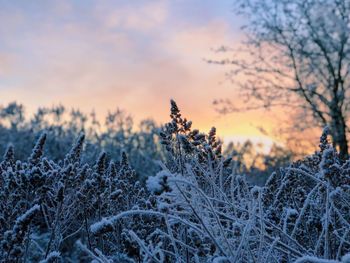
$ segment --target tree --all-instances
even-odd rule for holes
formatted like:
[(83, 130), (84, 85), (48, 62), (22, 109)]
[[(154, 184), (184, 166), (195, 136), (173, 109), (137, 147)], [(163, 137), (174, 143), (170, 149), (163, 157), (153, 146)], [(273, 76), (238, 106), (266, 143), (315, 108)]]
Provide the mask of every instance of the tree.
[[(348, 134), (350, 130), (348, 120), (350, 101), (350, 45), (349, 41), (350, 33), (350, 0), (237, 0), (235, 4), (239, 13), (245, 16), (248, 22), (244, 28), (247, 33), (248, 38), (245, 42), (245, 55), (239, 54), (232, 59), (225, 59), (221, 61), (208, 61), (216, 63), (233, 65), (233, 69), (228, 75), (239, 80), (238, 75), (243, 76), (243, 81), (239, 83), (245, 96), (256, 103), (249, 108), (263, 107), (270, 108), (275, 106), (290, 107), (298, 109), (302, 120), (298, 120), (298, 127), (305, 128), (313, 126), (321, 127), (329, 126), (334, 146), (338, 148), (342, 158), (347, 158), (349, 154), (348, 147)], [(236, 109), (229, 102), (224, 105), (223, 111), (232, 111)], [(220, 51), (227, 51), (227, 48), (221, 48)]]

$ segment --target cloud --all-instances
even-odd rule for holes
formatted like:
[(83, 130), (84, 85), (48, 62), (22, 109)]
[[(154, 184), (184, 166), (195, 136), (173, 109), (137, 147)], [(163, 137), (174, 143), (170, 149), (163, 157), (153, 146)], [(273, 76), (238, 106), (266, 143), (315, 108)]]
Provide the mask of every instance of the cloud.
[(190, 27), (184, 28), (175, 33), (171, 35), (171, 39), (168, 43), (172, 43), (171, 50), (175, 50), (181, 56), (185, 56), (189, 54), (193, 57), (202, 57), (211, 53), (210, 48), (214, 48), (220, 46), (224, 44), (228, 45), (232, 45), (236, 43), (240, 40), (240, 34), (235, 36), (231, 30), (230, 25), (226, 22), (220, 19), (217, 19), (213, 21), (209, 21), (204, 25), (194, 27)]
[(107, 1), (108, 5), (99, 3), (96, 7), (95, 12), (96, 17), (101, 21), (104, 27), (111, 30), (115, 29), (118, 30), (131, 30), (139, 32), (148, 32), (162, 25), (166, 20), (168, 13), (168, 6), (167, 1), (134, 1), (136, 2), (131, 2), (127, 5), (123, 5), (121, 4), (111, 9), (111, 3)]
[[(85, 111), (89, 111), (94, 107), (100, 116), (109, 109), (124, 108), (138, 120), (148, 117), (153, 117), (162, 122), (168, 120), (169, 98), (176, 99), (184, 114), (194, 120), (195, 126), (208, 131), (211, 125), (217, 126), (220, 134), (228, 136), (233, 134), (256, 136), (260, 132), (251, 125), (253, 121), (258, 126), (265, 123), (261, 115), (254, 114), (238, 115), (231, 118), (229, 122), (216, 114), (212, 106), (212, 99), (219, 97), (235, 98), (237, 94), (230, 84), (223, 82), (225, 69), (221, 67), (207, 64), (202, 60), (213, 55), (210, 49), (225, 44), (236, 43), (241, 37), (223, 17), (209, 17), (210, 9), (207, 5), (205, 18), (183, 16), (182, 9), (174, 9), (174, 2), (166, 1), (137, 1), (126, 4), (122, 1), (96, 1), (86, 5), (68, 1), (56, 1), (43, 6), (40, 14), (36, 15), (38, 6), (23, 7), (11, 6), (7, 11), (17, 14), (15, 19), (9, 16), (3, 18), (3, 25), (9, 22), (11, 34), (7, 35), (0, 47), (0, 78), (2, 70), (6, 76), (6, 81), (0, 81), (0, 94), (4, 103), (14, 100), (22, 101), (32, 111), (38, 106), (48, 106), (59, 103), (80, 108)], [(195, 1), (191, 4), (185, 5), (198, 12), (195, 16), (200, 16), (202, 6)], [(5, 27), (0, 25), (0, 32), (5, 32)]]

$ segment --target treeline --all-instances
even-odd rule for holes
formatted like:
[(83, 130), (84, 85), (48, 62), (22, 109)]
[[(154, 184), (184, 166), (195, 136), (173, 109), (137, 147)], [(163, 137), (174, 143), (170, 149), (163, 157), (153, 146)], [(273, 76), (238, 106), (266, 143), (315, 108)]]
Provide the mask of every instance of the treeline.
[[(0, 152), (5, 152), (8, 145), (12, 144), (16, 150), (15, 159), (24, 160), (30, 155), (35, 143), (44, 130), (48, 135), (45, 147), (45, 156), (56, 162), (62, 161), (75, 139), (83, 132), (85, 136), (84, 154), (81, 161), (93, 164), (101, 152), (105, 151), (109, 159), (120, 160), (122, 152), (126, 153), (133, 168), (137, 172), (137, 177), (143, 181), (160, 170), (158, 161), (166, 162), (169, 157), (167, 152), (160, 142), (159, 136), (163, 126), (150, 119), (146, 119), (137, 124), (134, 123), (133, 118), (124, 111), (119, 109), (110, 112), (103, 118), (98, 118), (94, 112), (87, 114), (75, 109), (69, 110), (62, 106), (44, 107), (38, 109), (32, 116), (28, 116), (23, 105), (14, 102), (4, 106), (0, 106)], [(258, 184), (263, 184), (268, 175), (278, 167), (288, 164), (294, 157), (293, 152), (274, 144), (268, 154), (261, 152), (250, 140), (243, 143), (230, 143), (223, 148), (223, 155), (232, 158), (236, 164), (236, 172), (248, 174), (248, 180)]]

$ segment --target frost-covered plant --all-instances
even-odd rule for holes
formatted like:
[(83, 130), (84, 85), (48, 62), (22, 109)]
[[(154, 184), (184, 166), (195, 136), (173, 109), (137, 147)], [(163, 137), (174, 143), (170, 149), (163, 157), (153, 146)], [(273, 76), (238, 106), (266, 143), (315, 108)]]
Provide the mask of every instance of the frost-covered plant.
[[(62, 161), (57, 162), (44, 158), (45, 144), (48, 135), (44, 132), (39, 138), (29, 158), (25, 161), (15, 161), (15, 155), (13, 145), (9, 146), (0, 165), (0, 227), (1, 253), (0, 258), (7, 262), (23, 262), (24, 259), (35, 262), (57, 262), (61, 259), (63, 260), (72, 259), (80, 261), (85, 259), (84, 251), (80, 252), (74, 245), (78, 238), (87, 244), (88, 249), (98, 250), (109, 255), (116, 253), (121, 255), (132, 254), (125, 240), (125, 232), (121, 226), (116, 228), (116, 235), (92, 235), (89, 229), (90, 225), (106, 216), (138, 207), (146, 209), (151, 206), (147, 201), (148, 196), (138, 180), (136, 173), (130, 166), (128, 159), (124, 152), (120, 158), (120, 162), (111, 161), (105, 152), (101, 153), (94, 166), (82, 162), (83, 157), (84, 135), (80, 135)], [(131, 228), (145, 229), (148, 224), (153, 227), (155, 222), (135, 218), (124, 223)], [(135, 244), (133, 253), (139, 255), (137, 246)], [(146, 237), (141, 233), (135, 231), (141, 238)]]
[(136, 172), (139, 179), (143, 180), (158, 171), (158, 167), (152, 160), (163, 159), (164, 152), (158, 143), (158, 132), (159, 128), (153, 120), (143, 120), (137, 128), (132, 119), (126, 112), (119, 109), (109, 112), (104, 121), (96, 116), (94, 112), (90, 114), (85, 114), (78, 110), (69, 110), (60, 105), (49, 108), (43, 107), (38, 109), (31, 118), (28, 118), (23, 105), (15, 103), (11, 103), (5, 106), (0, 106), (0, 151), (4, 152), (8, 144), (12, 143), (16, 151), (15, 155), (16, 159), (24, 161), (31, 154), (32, 144), (40, 135), (43, 130), (46, 130), (47, 137), (45, 145), (45, 149), (46, 157), (57, 162), (64, 159), (71, 146), (71, 142), (83, 132), (85, 135), (85, 146), (86, 150), (83, 157), (84, 161), (92, 165), (98, 157), (99, 153), (103, 151), (107, 152), (112, 159), (118, 160), (121, 156), (122, 152), (126, 152), (132, 165)]
[(191, 122), (183, 118), (176, 103), (171, 101), (171, 122), (165, 125), (160, 136), (166, 151), (165, 162), (159, 162), (160, 171), (150, 176), (144, 183), (140, 181), (125, 152), (121, 152), (116, 161), (106, 152), (102, 151), (93, 164), (85, 161), (84, 154), (89, 148), (84, 144), (85, 136), (82, 132), (62, 159), (57, 161), (45, 157), (46, 142), (50, 140), (50, 132), (46, 131), (40, 135), (29, 157), (21, 161), (16, 160), (16, 150), (10, 143), (0, 164), (0, 235), (1, 244), (0, 257), (3, 262), (135, 262), (335, 262), (347, 262), (349, 258), (347, 254), (350, 249), (350, 160), (344, 161), (328, 141), (328, 129), (324, 130), (320, 142), (320, 151), (271, 174), (265, 185), (261, 187), (250, 184), (244, 175), (237, 173), (237, 159), (224, 156), (214, 127), (207, 135), (191, 128)]
[[(349, 230), (349, 185), (350, 179), (349, 160), (344, 162), (339, 157), (337, 152), (327, 141), (328, 129), (325, 129), (321, 137), (320, 147), (320, 151), (284, 169), (272, 175), (266, 185), (264, 193), (264, 200), (268, 218), (275, 224), (281, 227), (285, 219), (289, 221), (289, 227), (284, 230), (288, 236), (298, 244), (306, 249), (310, 254), (327, 259), (335, 259), (339, 260), (349, 249), (349, 239), (348, 234)], [(289, 219), (284, 218), (288, 215), (283, 215), (283, 210), (287, 208), (294, 213)]]
[(304, 262), (308, 259), (334, 262), (341, 259), (348, 251), (350, 242), (348, 234), (350, 230), (349, 205), (350, 201), (349, 188), (349, 161), (342, 161), (337, 152), (327, 141), (327, 128), (321, 137), (320, 151), (273, 173), (264, 187), (253, 186), (247, 183), (244, 176), (235, 174), (233, 169), (221, 155), (216, 141), (214, 128), (208, 135), (201, 134), (197, 141), (188, 121), (182, 117), (176, 103), (172, 102), (171, 115), (172, 121), (166, 125), (161, 135), (164, 144), (170, 156), (162, 171), (147, 180), (146, 184), (149, 190), (156, 195), (156, 205), (151, 209), (134, 209), (111, 216), (91, 226), (91, 232), (97, 232), (111, 228), (125, 220), (137, 217), (161, 219), (163, 224), (144, 239), (129, 231), (130, 238), (136, 241), (142, 252), (141, 256), (149, 261), (160, 262), (290, 262), (297, 260)]
[[(2, 239), (1, 246), (1, 250), (0, 254), (2, 262), (17, 262), (18, 259), (22, 257), (26, 257), (28, 246), (28, 242), (26, 245), (24, 244), (30, 233), (30, 225), (36, 215), (40, 209), (40, 205), (35, 205), (29, 209), (23, 214), (17, 218), (14, 225), (12, 229), (5, 232)], [(23, 248), (26, 246), (26, 249)]]

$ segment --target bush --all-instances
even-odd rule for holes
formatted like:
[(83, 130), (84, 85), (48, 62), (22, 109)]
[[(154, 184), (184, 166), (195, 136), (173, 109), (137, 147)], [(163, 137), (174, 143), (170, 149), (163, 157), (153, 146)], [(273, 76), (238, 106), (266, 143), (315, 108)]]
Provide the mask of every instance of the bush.
[(217, 139), (215, 127), (206, 135), (192, 128), (192, 123), (183, 117), (175, 102), (171, 101), (171, 121), (165, 125), (159, 135), (164, 149), (164, 161), (159, 163), (160, 168), (145, 183), (138, 181), (138, 177), (124, 152), (118, 157), (119, 161), (115, 162), (104, 151), (97, 157), (94, 164), (86, 163), (83, 154), (84, 134), (80, 135), (63, 159), (57, 161), (44, 157), (45, 144), (50, 134), (43, 133), (39, 138), (29, 158), (22, 161), (15, 161), (15, 149), (9, 146), (0, 165), (0, 232), (1, 246), (0, 259), (6, 262), (68, 262), (260, 262), (348, 262), (350, 245), (350, 188), (350, 161), (341, 160), (338, 153), (327, 141), (328, 129), (321, 136), (320, 151), (275, 172), (270, 175), (265, 185), (260, 187), (247, 182), (245, 176), (236, 174), (238, 162), (222, 153), (222, 143)]

